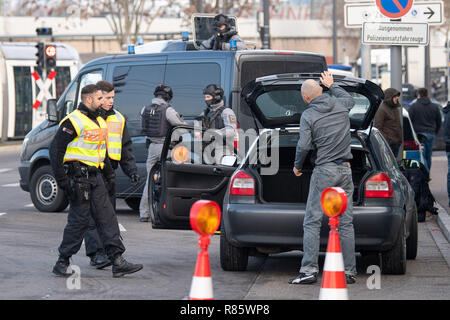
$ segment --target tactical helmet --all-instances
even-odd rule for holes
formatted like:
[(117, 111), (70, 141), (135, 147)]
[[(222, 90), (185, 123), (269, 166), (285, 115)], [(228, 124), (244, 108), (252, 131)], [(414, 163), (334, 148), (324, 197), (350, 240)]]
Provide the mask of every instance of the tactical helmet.
[(165, 100), (167, 101), (167, 102), (171, 100), (173, 96), (173, 92), (171, 88), (168, 86), (161, 84), (155, 88), (154, 95), (155, 97), (160, 96)]
[(212, 96), (213, 97), (212, 102), (212, 104), (216, 104), (220, 102), (223, 99), (224, 91), (221, 87), (214, 84), (210, 84), (204, 88), (203, 93), (205, 95), (207, 94)]
[(222, 14), (219, 14), (214, 17), (214, 27), (217, 32), (221, 31), (220, 28), (222, 25), (226, 25), (226, 29), (224, 30), (228, 31), (230, 27), (230, 20), (226, 15)]

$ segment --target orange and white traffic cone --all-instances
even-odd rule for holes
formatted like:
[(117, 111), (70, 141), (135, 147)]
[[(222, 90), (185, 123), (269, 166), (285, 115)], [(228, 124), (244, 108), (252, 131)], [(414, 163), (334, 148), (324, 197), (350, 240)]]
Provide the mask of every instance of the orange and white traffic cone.
[(343, 258), (340, 244), (339, 235), (337, 228), (339, 221), (337, 217), (332, 217), (329, 224), (331, 229), (330, 231), (325, 260), (321, 288), (319, 298), (319, 300), (348, 300), (348, 296)]
[(209, 255), (207, 251), (210, 241), (209, 236), (201, 236), (199, 242), (201, 250), (198, 254), (194, 275), (192, 280), (191, 287), (189, 295), (189, 300), (213, 300), (213, 289), (210, 268)]

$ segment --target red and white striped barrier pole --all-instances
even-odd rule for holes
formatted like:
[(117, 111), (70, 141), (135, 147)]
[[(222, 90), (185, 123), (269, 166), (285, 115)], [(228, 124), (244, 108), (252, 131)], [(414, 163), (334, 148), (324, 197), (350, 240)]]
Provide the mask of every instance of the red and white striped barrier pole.
[(339, 216), (346, 210), (347, 204), (347, 194), (342, 188), (327, 188), (323, 193), (321, 198), (322, 208), (329, 217), (329, 222), (330, 230), (324, 267), (323, 272), (322, 283), (319, 298), (319, 300), (348, 300), (345, 272), (343, 259), (338, 230), (339, 220)]

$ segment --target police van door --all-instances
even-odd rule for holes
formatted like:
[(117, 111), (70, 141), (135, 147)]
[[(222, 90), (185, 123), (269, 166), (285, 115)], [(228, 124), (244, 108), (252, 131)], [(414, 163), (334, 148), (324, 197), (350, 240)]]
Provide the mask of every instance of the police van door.
[[(7, 81), (8, 101), (8, 138), (22, 138), (30, 131), (46, 119), (46, 97), (40, 103), (36, 103), (40, 90), (38, 85), (36, 79), (42, 79), (42, 69), (35, 67), (35, 61), (19, 60), (8, 60), (6, 63)], [(76, 64), (72, 61), (61, 61), (55, 69), (56, 75), (53, 80), (49, 80), (49, 84), (42, 80), (44, 87), (48, 87), (47, 89), (52, 97), (58, 99), (77, 72)]]

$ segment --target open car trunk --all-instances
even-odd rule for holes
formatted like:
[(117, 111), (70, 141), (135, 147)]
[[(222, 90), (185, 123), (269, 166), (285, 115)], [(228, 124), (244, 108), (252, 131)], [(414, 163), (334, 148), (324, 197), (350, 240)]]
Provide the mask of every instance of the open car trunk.
[[(298, 177), (293, 174), (293, 165), (295, 158), (296, 146), (283, 146), (279, 148), (279, 157), (280, 165), (277, 174), (273, 175), (261, 175), (262, 183), (262, 192), (261, 196), (263, 201), (271, 203), (275, 202), (280, 203), (306, 203), (308, 196), (310, 183), (313, 167), (310, 160), (312, 153), (309, 154), (302, 170), (302, 176)], [(349, 162), (351, 163), (352, 175), (354, 186), (353, 202), (356, 204), (360, 202), (362, 198), (360, 193), (362, 192), (364, 182), (372, 171), (372, 165), (368, 154), (363, 148), (357, 147), (352, 147), (353, 159)]]

